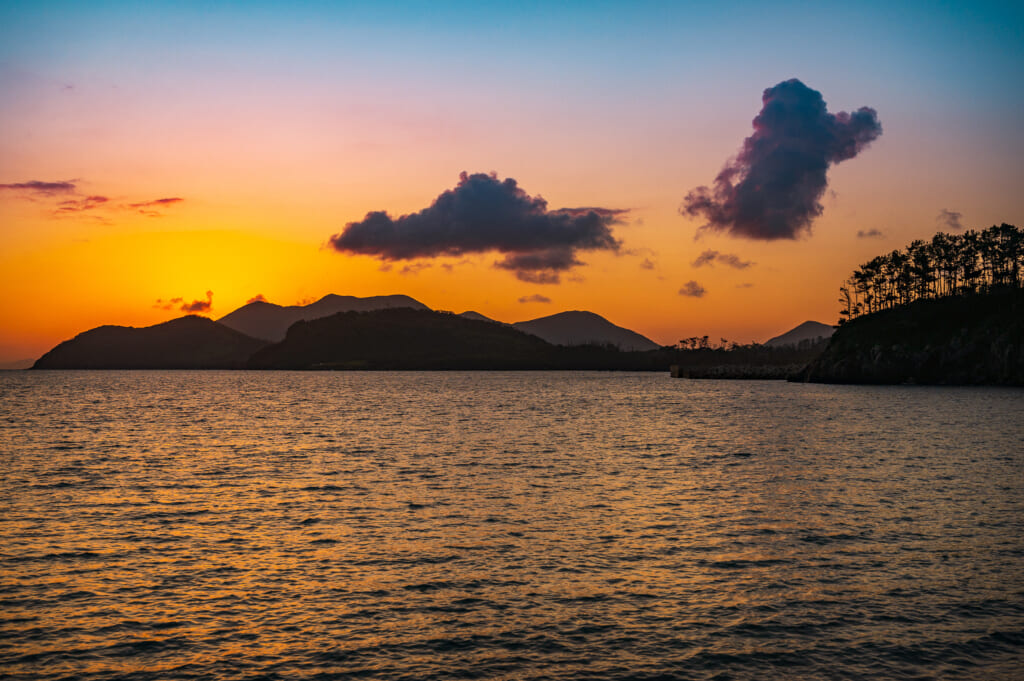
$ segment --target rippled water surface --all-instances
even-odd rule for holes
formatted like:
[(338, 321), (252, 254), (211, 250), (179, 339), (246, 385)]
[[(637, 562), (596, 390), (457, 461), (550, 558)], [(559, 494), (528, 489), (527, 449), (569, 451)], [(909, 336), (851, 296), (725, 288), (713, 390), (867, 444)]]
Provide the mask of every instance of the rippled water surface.
[(338, 678), (387, 679), (727, 679), (1024, 678), (1024, 394), (1022, 390), (794, 385), (780, 382), (673, 381), (667, 375), (595, 373), (20, 372), (0, 374), (0, 675), (15, 679)]

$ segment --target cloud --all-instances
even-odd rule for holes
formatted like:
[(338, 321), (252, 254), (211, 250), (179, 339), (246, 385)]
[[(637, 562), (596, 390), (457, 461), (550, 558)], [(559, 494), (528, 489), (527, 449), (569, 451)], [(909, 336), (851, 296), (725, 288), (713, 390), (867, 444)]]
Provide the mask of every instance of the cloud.
[(18, 191), (22, 191), (45, 196), (52, 196), (60, 194), (73, 194), (76, 190), (76, 185), (71, 181), (62, 181), (50, 182), (33, 180), (27, 182), (4, 184), (0, 184), (0, 190)]
[(548, 304), (552, 302), (550, 298), (539, 294), (533, 294), (533, 295), (521, 297), (517, 301), (522, 304), (533, 303), (539, 303)]
[(179, 197), (172, 197), (168, 198), (164, 198), (148, 201), (128, 204), (132, 208), (155, 207), (170, 205), (184, 201), (184, 199)]
[(685, 283), (679, 291), (679, 295), (699, 298), (704, 296), (706, 292), (706, 289), (696, 281), (692, 280)]
[(750, 282), (744, 282), (739, 284), (738, 285), (737, 283), (736, 288), (751, 288), (755, 285), (754, 284)]
[(495, 263), (496, 267), (513, 271), (520, 279), (537, 283), (557, 283), (561, 272), (583, 264), (576, 256), (577, 252), (600, 250), (619, 252), (620, 245), (610, 227), (621, 222), (618, 217), (625, 211), (594, 207), (548, 210), (546, 201), (539, 196), (531, 197), (511, 177), (500, 181), (495, 174), (468, 174), (463, 172), (455, 189), (445, 191), (428, 207), (416, 213), (393, 218), (383, 211), (369, 212), (362, 221), (348, 223), (342, 232), (329, 237), (329, 245), (339, 252), (370, 255), (389, 261), (490, 252), (502, 253), (506, 258)]
[(494, 266), (498, 268), (513, 271), (519, 280), (530, 283), (549, 284), (559, 283), (560, 279), (559, 272), (567, 270), (583, 263), (576, 258), (572, 248), (553, 248), (546, 250), (528, 253), (509, 254), (503, 260), (495, 262)]
[(734, 254), (728, 254), (709, 249), (703, 252), (691, 263), (693, 267), (698, 268), (706, 265), (713, 266), (716, 262), (737, 269), (745, 269), (755, 264), (753, 261), (744, 261)]
[(79, 213), (89, 211), (99, 207), (103, 207), (111, 200), (107, 197), (98, 195), (84, 197), (81, 199), (69, 199), (58, 202), (56, 210), (58, 214), (62, 214)]
[(655, 269), (656, 266), (654, 262), (648, 258), (645, 258), (640, 264), (641, 269), (651, 270)]
[(820, 200), (827, 186), (827, 171), (830, 165), (853, 158), (882, 134), (882, 129), (875, 110), (865, 106), (853, 112), (828, 113), (822, 95), (795, 78), (765, 90), (762, 97), (763, 107), (753, 122), (754, 133), (746, 139), (736, 158), (729, 161), (715, 179), (713, 188), (701, 186), (688, 193), (679, 211), (685, 215), (704, 218), (707, 222), (698, 229), (698, 238), (704, 230), (725, 232), (733, 236), (760, 240), (795, 239), (811, 231), (811, 223), (824, 211)]
[(206, 300), (194, 300), (190, 303), (185, 302), (183, 297), (172, 298), (165, 301), (161, 299), (156, 300), (153, 307), (160, 309), (167, 310), (177, 309), (186, 313), (209, 312), (212, 308), (212, 299), (213, 295), (212, 291), (206, 291)]
[(147, 201), (127, 204), (130, 208), (137, 209), (138, 213), (147, 217), (156, 218), (163, 217), (163, 214), (155, 209), (170, 206), (185, 200), (179, 197), (169, 197)]
[(152, 307), (165, 310), (170, 310), (175, 308), (183, 302), (183, 298), (177, 297), (165, 301), (161, 299), (157, 299)]
[(269, 302), (264, 295), (260, 293), (246, 301), (246, 305), (254, 302)]
[(869, 230), (858, 230), (856, 234), (857, 238), (884, 238), (884, 234), (879, 230), (874, 228)]
[(403, 266), (399, 273), (400, 275), (405, 276), (416, 275), (424, 269), (428, 269), (433, 266), (429, 263), (425, 263), (420, 262), (416, 263), (410, 263)]
[[(178, 196), (125, 204), (101, 195), (84, 196), (78, 193), (75, 181), (46, 182), (34, 180), (18, 183), (0, 184), (0, 190), (20, 192), (25, 199), (35, 201), (35, 197), (44, 197), (56, 200), (51, 215), (58, 218), (85, 213), (99, 209), (106, 211), (115, 211), (133, 209), (148, 217), (163, 217), (157, 209), (185, 201)], [(103, 218), (91, 214), (90, 218), (106, 222)]]
[(964, 228), (961, 222), (962, 216), (961, 212), (952, 211), (945, 209), (941, 209), (936, 220), (940, 227), (952, 231), (963, 231)]
[(190, 303), (183, 303), (180, 308), (181, 311), (189, 313), (206, 312), (210, 311), (212, 307), (212, 302), (213, 292), (208, 290), (206, 293), (206, 300), (195, 300)]

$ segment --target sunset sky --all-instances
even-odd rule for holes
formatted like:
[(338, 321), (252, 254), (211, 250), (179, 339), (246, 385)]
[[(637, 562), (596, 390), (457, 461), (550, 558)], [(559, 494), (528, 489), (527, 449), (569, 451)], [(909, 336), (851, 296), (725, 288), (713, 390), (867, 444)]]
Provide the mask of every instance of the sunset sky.
[[(591, 310), (666, 345), (692, 335), (762, 341), (809, 319), (834, 323), (838, 315), (837, 288), (857, 264), (938, 231), (1024, 223), (1024, 4), (856, 2), (852, 3), (437, 2), (145, 3), (0, 2), (0, 362), (37, 357), (55, 344), (100, 324), (144, 326), (175, 318), (192, 302), (213, 302), (206, 314), (218, 319), (258, 295), (285, 305), (315, 300), (328, 293), (363, 296), (405, 293), (438, 310), (472, 310), (509, 323), (572, 309)], [(821, 147), (828, 183), (819, 200), (824, 211), (793, 232), (769, 233), (725, 217), (729, 205), (692, 209), (698, 186), (711, 187), (727, 163), (777, 178), (776, 160), (748, 167), (741, 152), (766, 90), (794, 78), (807, 86), (795, 98), (817, 90), (828, 106), (823, 129), (860, 123), (855, 147)], [(463, 171), (482, 191), (517, 185), (516, 201), (542, 197), (546, 204), (500, 234), (486, 215), (454, 237), (432, 212), (403, 222), (458, 186)], [(596, 238), (523, 245), (515, 230), (527, 222), (542, 233), (578, 227)], [(399, 234), (386, 241), (367, 213), (385, 211)], [(414, 249), (402, 235), (404, 227), (435, 231)], [(367, 240), (343, 235), (350, 222), (367, 229)], [(772, 149), (775, 134), (768, 128), (758, 136)], [(839, 112), (874, 111), (850, 122)], [(562, 208), (596, 208), (593, 212), (557, 212)]]

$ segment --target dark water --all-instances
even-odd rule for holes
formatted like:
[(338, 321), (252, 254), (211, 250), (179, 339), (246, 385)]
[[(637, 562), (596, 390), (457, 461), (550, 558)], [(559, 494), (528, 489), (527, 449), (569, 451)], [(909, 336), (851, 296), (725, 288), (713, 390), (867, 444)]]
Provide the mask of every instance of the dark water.
[(840, 679), (1024, 679), (1024, 395), (1022, 390), (897, 387), (883, 388), (673, 380), (664, 375), (589, 373), (361, 373), (27, 372), (0, 375), (0, 675), (18, 679), (320, 679)]

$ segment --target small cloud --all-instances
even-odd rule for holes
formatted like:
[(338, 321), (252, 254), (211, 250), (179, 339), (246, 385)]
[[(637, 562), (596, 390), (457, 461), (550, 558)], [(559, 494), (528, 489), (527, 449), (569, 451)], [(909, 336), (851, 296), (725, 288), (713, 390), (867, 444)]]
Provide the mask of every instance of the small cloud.
[(73, 194), (76, 190), (76, 185), (71, 181), (60, 181), (52, 182), (34, 180), (18, 183), (0, 184), (0, 190), (28, 192), (28, 193), (45, 196), (52, 196), (60, 194)]
[(154, 303), (153, 307), (158, 309), (169, 310), (177, 309), (183, 312), (191, 313), (202, 312), (209, 312), (212, 308), (212, 299), (213, 295), (212, 291), (206, 291), (206, 300), (195, 300), (190, 303), (184, 301), (183, 297), (177, 297), (166, 300), (158, 299)]
[(393, 270), (393, 264), (389, 262), (382, 262), (378, 268), (378, 271), (383, 272), (389, 272)]
[(449, 262), (447, 263), (442, 263), (440, 266), (449, 274), (454, 272), (456, 266), (460, 266), (472, 263), (469, 259), (463, 259), (459, 261), (454, 263)]
[(260, 293), (246, 301), (246, 305), (254, 302), (269, 302), (264, 295)]
[(952, 211), (945, 209), (941, 209), (935, 220), (941, 228), (956, 232), (963, 231), (964, 228), (961, 222), (962, 216), (961, 212)]
[(654, 262), (648, 258), (645, 258), (640, 264), (640, 268), (648, 270), (653, 270), (656, 266)]
[(560, 276), (558, 272), (548, 271), (539, 271), (519, 270), (514, 273), (517, 279), (526, 283), (538, 284), (543, 285), (556, 284), (560, 283)]
[(163, 217), (164, 214), (155, 209), (173, 205), (185, 200), (179, 197), (170, 197), (147, 201), (128, 204), (130, 208), (137, 209), (138, 213), (147, 217), (154, 218)]
[(423, 270), (428, 269), (432, 267), (431, 263), (416, 262), (407, 264), (398, 272), (403, 276), (416, 275)]
[(194, 300), (190, 303), (183, 303), (180, 308), (181, 311), (189, 313), (208, 312), (212, 309), (212, 302), (213, 292), (208, 290), (206, 293), (206, 300)]
[(174, 309), (183, 302), (183, 298), (177, 297), (165, 301), (161, 299), (156, 300), (153, 306), (155, 308), (166, 310)]
[(685, 283), (679, 291), (679, 295), (690, 297), (700, 298), (704, 296), (707, 290), (702, 285), (695, 281), (692, 280)]
[(742, 283), (738, 284), (737, 283), (736, 288), (744, 289), (747, 288), (751, 288), (755, 285), (754, 284), (750, 282), (744, 282)]
[(693, 267), (698, 268), (706, 265), (713, 266), (716, 262), (736, 269), (745, 269), (755, 264), (753, 261), (744, 261), (734, 254), (721, 253), (710, 249), (703, 252), (691, 263)]
[(95, 195), (93, 196), (88, 196), (82, 199), (70, 199), (58, 202), (56, 210), (58, 214), (66, 214), (86, 212), (103, 206), (109, 202), (109, 198), (104, 196)]
[(169, 198), (164, 198), (148, 201), (128, 204), (133, 208), (156, 207), (171, 205), (184, 201), (184, 199), (179, 197), (171, 197)]
[(535, 294), (529, 296), (519, 297), (518, 302), (522, 304), (537, 303), (548, 304), (552, 302), (550, 298), (539, 294)]
[(868, 230), (858, 230), (856, 234), (857, 238), (884, 238), (884, 234), (880, 230), (876, 229), (872, 229)]

